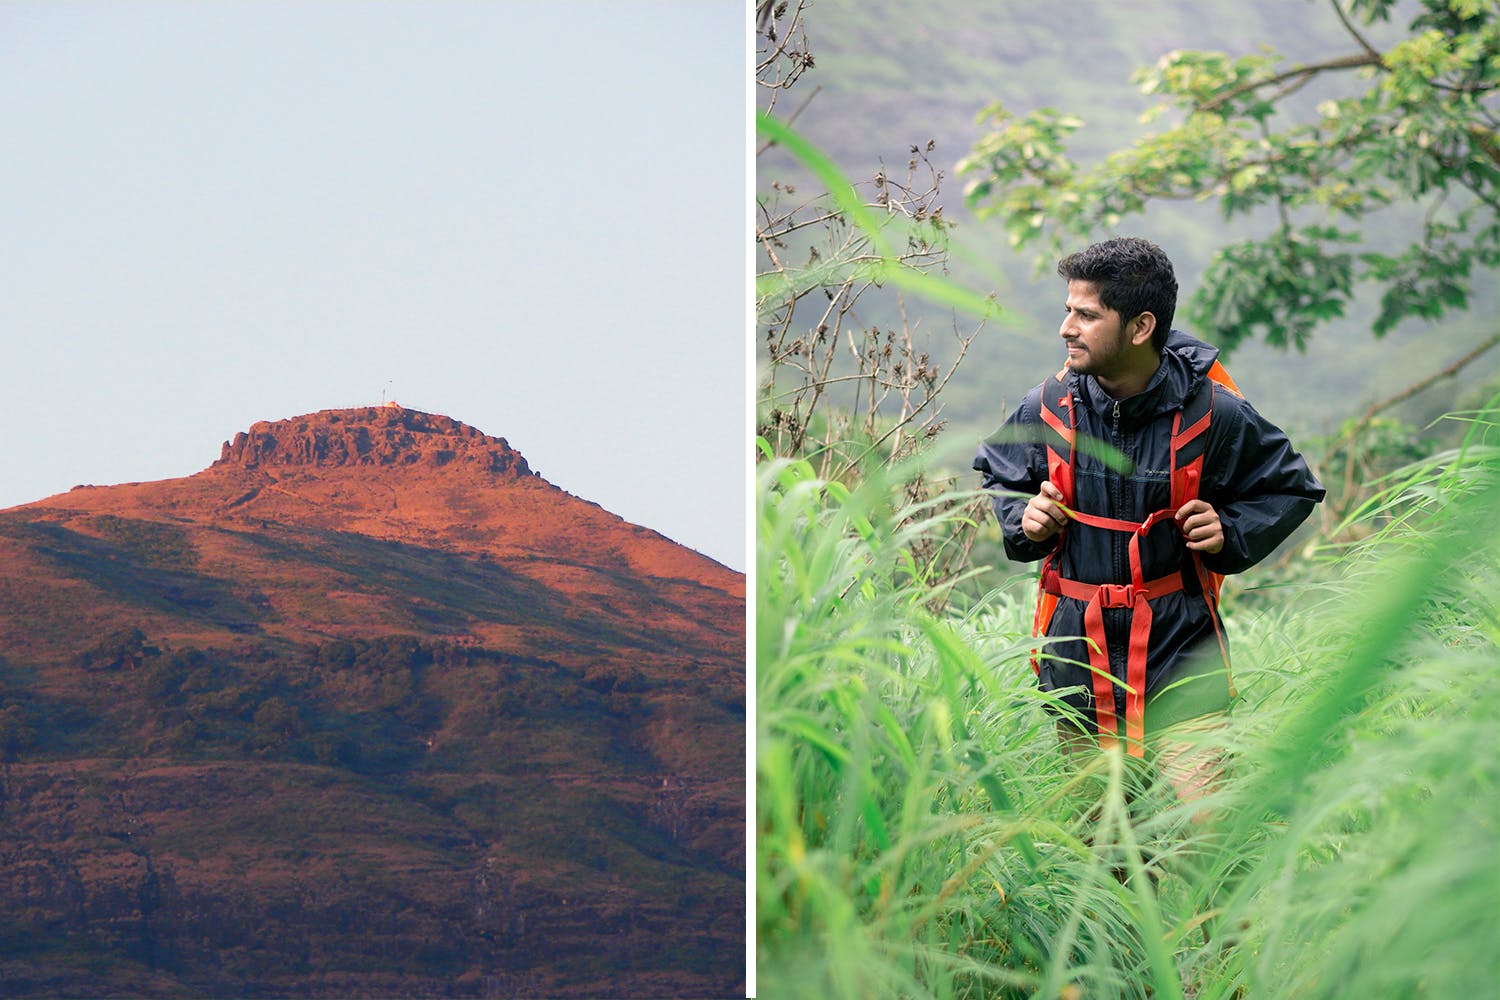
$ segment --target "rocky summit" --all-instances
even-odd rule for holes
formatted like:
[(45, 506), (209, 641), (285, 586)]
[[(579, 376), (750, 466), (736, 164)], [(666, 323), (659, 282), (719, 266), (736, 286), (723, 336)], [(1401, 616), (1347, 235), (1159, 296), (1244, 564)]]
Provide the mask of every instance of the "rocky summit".
[(486, 472), (518, 477), (532, 474), (523, 457), (502, 438), (487, 437), (476, 429), (451, 418), (386, 404), (380, 407), (325, 411), (304, 417), (273, 422), (259, 422), (224, 445), (218, 465), (255, 469), (259, 467), (369, 465), (414, 465), (443, 466), (455, 461), (475, 465)]
[(0, 515), (0, 996), (717, 996), (744, 988), (744, 576), (548, 483), (505, 441), (446, 416), (385, 406), (332, 410), (254, 425), (224, 443), (218, 461), (185, 479), (77, 489)]

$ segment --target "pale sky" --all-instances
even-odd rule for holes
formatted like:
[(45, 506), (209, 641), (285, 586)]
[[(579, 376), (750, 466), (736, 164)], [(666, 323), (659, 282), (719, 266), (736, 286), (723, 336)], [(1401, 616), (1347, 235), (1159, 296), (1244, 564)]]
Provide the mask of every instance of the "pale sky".
[(0, 389), (0, 509), (42, 498), (79, 485), (189, 476), (216, 461), (222, 442), (255, 422), (393, 398), (412, 408), (444, 413), (509, 441), (548, 481), (738, 569), (746, 568), (745, 6), (739, 2), (517, 2), (65, 3), (0, 1)]

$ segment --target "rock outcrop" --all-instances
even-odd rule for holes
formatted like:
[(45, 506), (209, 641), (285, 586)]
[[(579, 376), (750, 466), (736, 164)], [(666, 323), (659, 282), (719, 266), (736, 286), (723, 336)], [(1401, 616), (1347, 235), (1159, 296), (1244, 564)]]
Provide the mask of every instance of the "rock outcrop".
[(473, 427), (446, 416), (391, 406), (333, 409), (287, 420), (258, 422), (225, 443), (218, 464), (250, 469), (281, 466), (414, 465), (443, 466), (454, 462), (474, 466), (488, 472), (517, 477), (533, 474), (523, 457), (502, 438), (488, 437)]

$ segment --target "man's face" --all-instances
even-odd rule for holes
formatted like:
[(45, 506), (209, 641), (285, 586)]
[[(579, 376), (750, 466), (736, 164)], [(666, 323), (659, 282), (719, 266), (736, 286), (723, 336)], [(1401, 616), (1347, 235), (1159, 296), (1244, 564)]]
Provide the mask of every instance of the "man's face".
[(1065, 304), (1066, 314), (1059, 332), (1066, 345), (1068, 362), (1073, 371), (1105, 379), (1115, 376), (1122, 367), (1129, 344), (1121, 317), (1116, 311), (1103, 305), (1093, 283), (1074, 280), (1068, 282), (1068, 296)]

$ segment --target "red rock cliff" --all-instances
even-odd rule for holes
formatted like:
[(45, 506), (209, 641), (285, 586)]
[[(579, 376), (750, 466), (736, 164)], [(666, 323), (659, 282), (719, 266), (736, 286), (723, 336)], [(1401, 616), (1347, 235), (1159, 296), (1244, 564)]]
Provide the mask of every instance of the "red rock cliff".
[(493, 473), (519, 477), (533, 474), (523, 457), (502, 438), (490, 437), (473, 427), (445, 416), (390, 406), (327, 410), (286, 420), (258, 422), (225, 444), (215, 467), (235, 466), (249, 469), (282, 466), (416, 465), (437, 466), (459, 463)]

